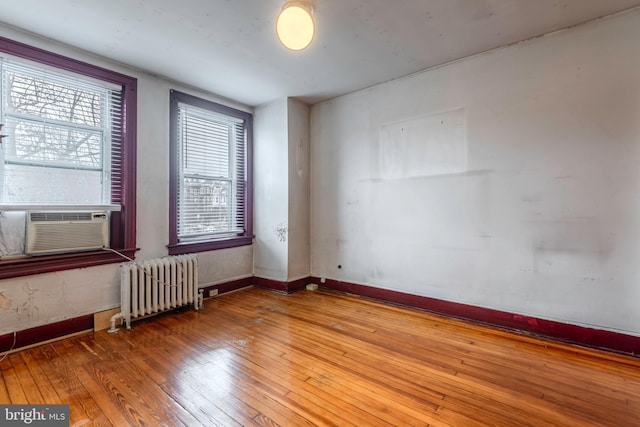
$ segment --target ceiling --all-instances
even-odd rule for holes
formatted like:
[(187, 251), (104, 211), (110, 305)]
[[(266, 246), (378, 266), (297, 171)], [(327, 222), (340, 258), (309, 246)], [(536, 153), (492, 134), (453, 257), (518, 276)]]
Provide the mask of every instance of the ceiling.
[(0, 0), (0, 23), (40, 35), (161, 76), (190, 85), (251, 106), (286, 97), (296, 97), (311, 104), (471, 55), (524, 40), (640, 5), (640, 0), (315, 0), (316, 38), (310, 47), (300, 52), (292, 52), (279, 45), (275, 36), (275, 18), (285, 0), (19, 0)]

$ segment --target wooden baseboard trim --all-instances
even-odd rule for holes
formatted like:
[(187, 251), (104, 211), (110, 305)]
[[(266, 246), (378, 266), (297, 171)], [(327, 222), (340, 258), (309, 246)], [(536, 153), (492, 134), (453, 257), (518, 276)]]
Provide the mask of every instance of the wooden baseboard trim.
[(46, 342), (70, 335), (94, 329), (94, 318), (92, 314), (82, 316), (15, 332), (16, 336), (15, 345), (13, 345), (14, 337), (13, 333), (7, 334), (0, 336), (0, 352), (6, 352), (13, 348), (13, 350), (18, 349), (22, 349), (26, 347)]
[(273, 290), (290, 294), (302, 290), (304, 290), (307, 284), (311, 283), (311, 278), (307, 277), (299, 279), (289, 282), (284, 281), (280, 281), (258, 277), (254, 277), (253, 282), (254, 286)]
[[(13, 346), (14, 337), (13, 333), (6, 334), (0, 336), (0, 353), (22, 349), (35, 345), (39, 345), (64, 337), (94, 329), (94, 314), (91, 314), (83, 316), (15, 332), (16, 334), (16, 342)], [(254, 277), (249, 277), (204, 287), (204, 295), (208, 296), (210, 290), (217, 289), (219, 295), (236, 291), (245, 288), (253, 286), (256, 278)], [(288, 293), (303, 289), (310, 280), (305, 278), (285, 284), (282, 290)]]
[(363, 285), (327, 279), (322, 283), (319, 277), (311, 277), (311, 282), (326, 288), (410, 307), (417, 308), (436, 313), (498, 327), (521, 333), (528, 333), (568, 343), (639, 357), (640, 353), (640, 337), (614, 332), (569, 324), (491, 309), (415, 295)]
[(220, 283), (204, 287), (199, 289), (204, 290), (204, 297), (207, 298), (211, 290), (218, 290), (218, 295), (224, 294), (235, 291), (252, 286), (253, 284), (253, 277), (247, 277), (241, 279), (233, 280), (228, 282)]

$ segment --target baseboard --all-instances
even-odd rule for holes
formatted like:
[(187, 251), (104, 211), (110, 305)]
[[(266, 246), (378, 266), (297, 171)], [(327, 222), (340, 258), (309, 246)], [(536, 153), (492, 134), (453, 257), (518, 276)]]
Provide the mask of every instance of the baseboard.
[(210, 285), (200, 288), (200, 289), (204, 291), (204, 296), (207, 297), (210, 295), (210, 290), (217, 290), (219, 295), (235, 291), (252, 286), (253, 286), (253, 277), (247, 277), (243, 278), (234, 280), (227, 282)]
[(279, 281), (271, 279), (262, 278), (258, 277), (253, 277), (253, 282), (254, 286), (268, 289), (286, 293), (292, 293), (303, 290), (305, 289), (307, 284), (311, 282), (311, 277), (306, 277), (289, 282), (285, 281)]
[(83, 316), (65, 320), (24, 330), (17, 331), (15, 337), (15, 345), (13, 345), (14, 337), (13, 333), (7, 334), (0, 336), (0, 352), (6, 352), (13, 348), (13, 350), (49, 341), (77, 333), (94, 329), (94, 319), (93, 314)]
[[(14, 346), (14, 333), (0, 335), (0, 353), (23, 348), (43, 343), (84, 331), (93, 330), (96, 325), (94, 316), (98, 315), (98, 330), (103, 329), (105, 319), (110, 320), (112, 312), (101, 312), (103, 313), (90, 314), (75, 318), (36, 327), (16, 332), (16, 338)], [(203, 287), (204, 295), (209, 295), (209, 291), (214, 289), (218, 290), (218, 294), (223, 294), (254, 286), (254, 277), (247, 277), (231, 281)], [(301, 289), (308, 283), (308, 279), (300, 279), (305, 283), (292, 282), (289, 286), (291, 292)], [(112, 313), (116, 313), (119, 309), (114, 309)]]
[[(322, 281), (317, 277), (310, 277), (288, 282), (256, 277), (247, 277), (202, 288), (207, 296), (210, 290), (217, 289), (219, 294), (229, 293), (252, 286), (260, 287), (286, 293), (291, 293), (306, 289), (306, 284), (313, 283), (326, 288), (441, 314), (494, 326), (521, 333), (525, 332), (560, 341), (637, 357), (640, 356), (640, 337), (614, 332), (569, 324), (480, 307), (357, 284), (329, 279)], [(15, 346), (13, 333), (0, 336), (0, 353), (27, 347), (46, 342), (70, 335), (94, 329), (94, 315), (90, 314), (16, 332)]]
[(518, 332), (524, 332), (564, 342), (639, 357), (640, 353), (640, 337), (614, 332), (569, 324), (496, 310), (421, 296), (329, 279), (322, 281), (316, 277), (311, 277), (311, 282), (326, 288), (411, 307), (449, 316), (468, 320), (507, 329)]

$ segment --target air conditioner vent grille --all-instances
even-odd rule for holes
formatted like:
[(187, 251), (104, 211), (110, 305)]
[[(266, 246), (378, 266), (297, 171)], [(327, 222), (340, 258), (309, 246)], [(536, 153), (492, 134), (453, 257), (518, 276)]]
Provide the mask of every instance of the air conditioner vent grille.
[(29, 214), (31, 222), (41, 222), (64, 221), (92, 221), (92, 212), (33, 212)]

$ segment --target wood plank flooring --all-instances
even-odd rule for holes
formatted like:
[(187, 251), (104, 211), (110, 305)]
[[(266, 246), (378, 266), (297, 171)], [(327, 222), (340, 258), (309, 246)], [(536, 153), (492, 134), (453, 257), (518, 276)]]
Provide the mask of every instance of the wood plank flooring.
[(11, 354), (1, 362), (0, 402), (43, 404), (70, 403), (71, 426), (326, 426), (613, 426), (640, 426), (640, 359), (557, 344), (417, 311), (326, 291), (302, 291), (289, 296), (261, 289), (250, 289), (206, 301), (200, 312), (191, 309), (134, 323), (131, 331), (89, 333)]

